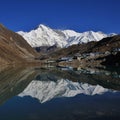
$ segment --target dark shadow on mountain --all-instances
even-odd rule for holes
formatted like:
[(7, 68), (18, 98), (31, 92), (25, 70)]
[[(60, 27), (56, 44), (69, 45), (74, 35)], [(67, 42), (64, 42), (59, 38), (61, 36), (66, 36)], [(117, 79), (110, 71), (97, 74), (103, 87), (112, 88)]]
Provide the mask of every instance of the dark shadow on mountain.
[(102, 64), (108, 66), (120, 66), (120, 52), (118, 52), (118, 53), (114, 55), (110, 55), (106, 57), (105, 58), (104, 56), (105, 60)]

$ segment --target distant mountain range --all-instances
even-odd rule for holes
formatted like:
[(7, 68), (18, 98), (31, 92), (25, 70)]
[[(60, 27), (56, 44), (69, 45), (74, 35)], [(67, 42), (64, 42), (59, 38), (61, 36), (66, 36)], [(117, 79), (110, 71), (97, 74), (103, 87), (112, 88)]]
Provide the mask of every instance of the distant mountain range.
[(31, 32), (25, 32), (21, 31), (17, 32), (18, 34), (22, 35), (27, 42), (33, 47), (48, 46), (52, 46), (56, 45), (56, 46), (61, 48), (70, 46), (74, 44), (78, 44), (85, 43), (92, 41), (98, 41), (104, 38), (109, 36), (113, 36), (115, 34), (110, 34), (108, 35), (104, 33), (100, 32), (89, 31), (81, 33), (76, 32), (72, 30), (59, 30), (51, 29), (51, 28), (41, 24), (34, 30), (29, 31)]

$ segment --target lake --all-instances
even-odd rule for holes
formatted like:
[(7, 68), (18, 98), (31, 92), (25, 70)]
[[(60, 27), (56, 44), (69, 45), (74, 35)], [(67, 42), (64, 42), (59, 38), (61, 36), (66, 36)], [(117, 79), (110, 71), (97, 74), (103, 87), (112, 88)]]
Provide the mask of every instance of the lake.
[(71, 68), (53, 68), (25, 67), (17, 67), (13, 66), (8, 68), (1, 68), (0, 71), (0, 120), (116, 120), (120, 119), (120, 68), (109, 68), (105, 69), (97, 68), (79, 68), (75, 69)]

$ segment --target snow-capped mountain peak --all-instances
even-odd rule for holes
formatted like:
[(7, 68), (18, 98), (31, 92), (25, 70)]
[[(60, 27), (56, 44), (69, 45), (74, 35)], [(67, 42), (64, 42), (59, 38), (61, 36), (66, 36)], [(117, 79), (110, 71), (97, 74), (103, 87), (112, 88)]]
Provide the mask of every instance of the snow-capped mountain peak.
[(39, 29), (43, 31), (47, 31), (52, 30), (51, 28), (42, 24), (38, 25), (38, 26), (36, 30)]
[(51, 29), (51, 28), (46, 26), (42, 24), (41, 24), (34, 30), (29, 31), (31, 32), (27, 32), (19, 31), (18, 34), (22, 35), (25, 39), (32, 47), (49, 46), (58, 45), (58, 47), (62, 47), (61, 48), (70, 46), (74, 44), (78, 44), (85, 43), (91, 41), (98, 41), (105, 37), (109, 36), (108, 35), (101, 32), (88, 31), (86, 32), (80, 33), (76, 32), (73, 30), (59, 30)]
[(38, 28), (48, 28), (48, 27), (42, 24), (40, 24), (39, 23)]

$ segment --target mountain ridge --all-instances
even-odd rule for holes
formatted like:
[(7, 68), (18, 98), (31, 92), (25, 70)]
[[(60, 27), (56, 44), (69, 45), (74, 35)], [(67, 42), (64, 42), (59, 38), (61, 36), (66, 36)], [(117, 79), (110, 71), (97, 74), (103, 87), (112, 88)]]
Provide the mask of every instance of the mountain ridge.
[(76, 44), (86, 43), (92, 41), (98, 41), (106, 37), (111, 36), (111, 34), (106, 34), (99, 31), (97, 32), (91, 31), (87, 31), (82, 33), (76, 32), (73, 30), (67, 30), (53, 29), (42, 24), (41, 24), (35, 29), (28, 32), (20, 31), (17, 32), (17, 33), (23, 36), (26, 41), (33, 47), (50, 46), (56, 45), (61, 48), (70, 46)]

